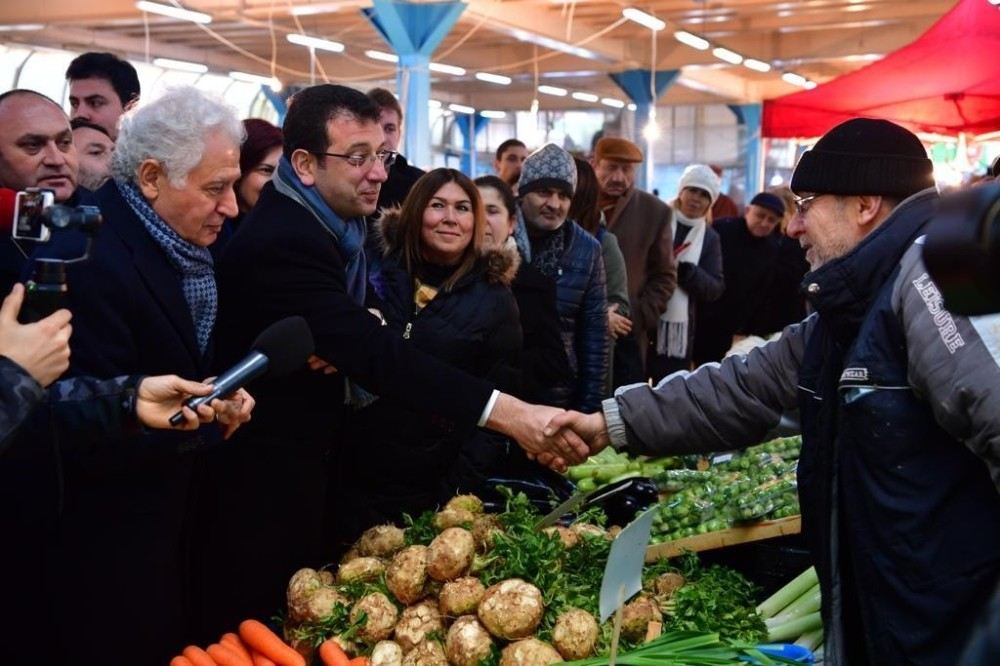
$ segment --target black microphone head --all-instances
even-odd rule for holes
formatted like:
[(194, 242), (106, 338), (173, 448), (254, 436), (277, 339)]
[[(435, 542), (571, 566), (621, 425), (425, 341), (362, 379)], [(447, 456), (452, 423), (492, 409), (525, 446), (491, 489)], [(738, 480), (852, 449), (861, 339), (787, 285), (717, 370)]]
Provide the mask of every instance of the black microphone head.
[(310, 329), (305, 319), (300, 316), (291, 316), (273, 323), (259, 335), (253, 343), (252, 349), (261, 353), (268, 358), (267, 376), (273, 377), (286, 375), (301, 367), (314, 352), (314, 340)]

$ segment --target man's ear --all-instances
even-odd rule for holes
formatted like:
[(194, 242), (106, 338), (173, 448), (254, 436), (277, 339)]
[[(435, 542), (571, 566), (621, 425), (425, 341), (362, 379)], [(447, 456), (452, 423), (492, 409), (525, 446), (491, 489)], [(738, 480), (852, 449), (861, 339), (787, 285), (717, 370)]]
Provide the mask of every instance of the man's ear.
[(145, 199), (150, 202), (154, 202), (157, 198), (163, 186), (166, 175), (162, 167), (158, 161), (153, 159), (146, 159), (138, 166), (136, 174), (138, 186)]
[(867, 228), (878, 223), (887, 216), (888, 211), (883, 211), (884, 198), (879, 195), (861, 195), (856, 197), (856, 210), (858, 214), (857, 222), (860, 227)]
[(316, 179), (317, 160), (313, 154), (303, 149), (296, 149), (291, 156), (290, 163), (303, 185), (307, 186), (311, 186), (315, 185)]

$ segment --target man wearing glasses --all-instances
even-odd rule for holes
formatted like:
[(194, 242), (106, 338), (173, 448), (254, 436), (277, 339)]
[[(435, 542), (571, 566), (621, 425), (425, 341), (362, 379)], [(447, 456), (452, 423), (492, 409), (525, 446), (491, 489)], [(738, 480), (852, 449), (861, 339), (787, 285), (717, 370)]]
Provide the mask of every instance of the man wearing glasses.
[(802, 285), (816, 313), (785, 330), (780, 340), (681, 377), (669, 377), (654, 388), (639, 384), (604, 402), (602, 413), (558, 415), (553, 425), (570, 426), (596, 449), (609, 444), (637, 453), (655, 455), (731, 449), (761, 442), (786, 411), (799, 409), (803, 439), (797, 477), (804, 529), (821, 582), (826, 659), (832, 664), (953, 664), (1000, 576), (1000, 322), (996, 317), (964, 318), (948, 312), (922, 261), (922, 237), (938, 202), (930, 162), (918, 138), (906, 129), (883, 120), (855, 119), (833, 128), (799, 160), (790, 185), (799, 198), (789, 233), (803, 245), (811, 268)]
[(363, 93), (343, 86), (323, 85), (305, 89), (293, 98), (284, 125), (284, 151), (272, 180), (222, 255), (218, 268), (219, 301), (218, 350), (222, 368), (244, 355), (256, 332), (288, 315), (304, 315), (315, 337), (316, 355), (310, 366), (285, 379), (260, 382), (253, 428), (234, 445), (218, 451), (209, 473), (216, 496), (202, 509), (208, 523), (202, 546), (208, 560), (203, 580), (212, 581), (203, 598), (205, 638), (214, 637), (248, 617), (267, 617), (283, 605), (285, 584), (297, 568), (328, 563), (337, 553), (322, 552), (327, 482), (337, 483), (338, 433), (346, 410), (385, 395), (454, 428), (490, 427), (518, 441), (532, 457), (546, 450), (556, 457), (555, 468), (581, 460), (588, 448), (574, 435), (550, 441), (541, 432), (559, 409), (528, 405), (413, 348), (364, 309), (367, 290), (364, 217), (373, 213), (395, 153), (387, 149), (377, 106)]

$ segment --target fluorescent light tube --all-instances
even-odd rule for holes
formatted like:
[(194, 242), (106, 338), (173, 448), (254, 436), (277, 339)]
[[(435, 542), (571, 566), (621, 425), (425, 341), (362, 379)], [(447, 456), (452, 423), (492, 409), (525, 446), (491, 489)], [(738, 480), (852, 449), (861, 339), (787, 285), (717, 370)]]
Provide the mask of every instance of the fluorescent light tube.
[(287, 42), (311, 48), (333, 52), (343, 52), (345, 48), (343, 44), (337, 42), (296, 33), (286, 35)]
[(157, 14), (180, 20), (185, 20), (201, 24), (208, 24), (212, 22), (212, 16), (206, 13), (189, 10), (146, 0), (140, 0), (135, 3), (135, 7), (141, 11)]

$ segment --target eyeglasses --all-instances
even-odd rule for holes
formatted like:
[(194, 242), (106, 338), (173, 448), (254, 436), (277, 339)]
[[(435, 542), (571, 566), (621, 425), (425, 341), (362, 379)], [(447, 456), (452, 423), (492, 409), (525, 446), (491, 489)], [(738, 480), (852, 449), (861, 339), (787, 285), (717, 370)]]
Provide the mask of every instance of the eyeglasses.
[(316, 151), (310, 151), (319, 156), (325, 156), (334, 157), (342, 159), (355, 168), (362, 168), (369, 171), (377, 161), (381, 162), (385, 169), (389, 169), (395, 162), (398, 153), (391, 151), (382, 151), (365, 155), (359, 154), (339, 154)]
[(824, 196), (824, 194), (815, 194), (804, 197), (797, 197), (794, 199), (794, 203), (797, 215), (805, 215), (811, 207), (815, 199)]

